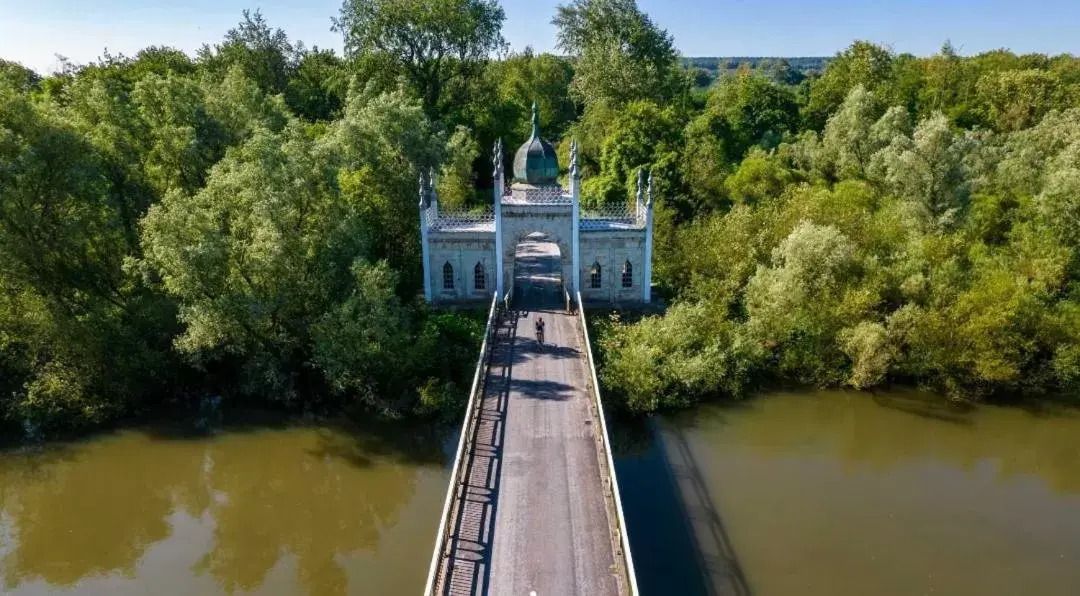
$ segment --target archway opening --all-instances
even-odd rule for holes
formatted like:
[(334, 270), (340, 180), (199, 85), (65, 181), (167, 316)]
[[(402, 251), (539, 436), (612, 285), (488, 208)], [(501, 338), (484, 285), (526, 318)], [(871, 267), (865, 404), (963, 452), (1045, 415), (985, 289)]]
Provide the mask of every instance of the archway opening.
[(547, 234), (540, 232), (534, 232), (523, 237), (515, 247), (513, 268), (514, 276), (514, 301), (523, 307), (535, 309), (539, 308), (556, 307), (563, 302), (563, 256), (558, 244)]

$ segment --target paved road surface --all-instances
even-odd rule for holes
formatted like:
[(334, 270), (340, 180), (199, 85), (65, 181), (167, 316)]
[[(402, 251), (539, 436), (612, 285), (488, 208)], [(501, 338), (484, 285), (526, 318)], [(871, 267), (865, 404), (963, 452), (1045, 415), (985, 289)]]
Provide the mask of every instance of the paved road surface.
[[(456, 509), (456, 530), (451, 545), (451, 576), (447, 592), (457, 594), (564, 596), (621, 594), (626, 590), (618, 575), (608, 516), (605, 489), (594, 433), (601, 431), (592, 411), (586, 383), (588, 374), (576, 318), (550, 306), (558, 303), (557, 277), (548, 275), (557, 264), (543, 245), (523, 259), (519, 249), (519, 282), (531, 282), (519, 294), (514, 311), (499, 325), (488, 370), (478, 429), (467, 480), (466, 498)], [(533, 326), (538, 316), (546, 321), (545, 345), (537, 343)]]

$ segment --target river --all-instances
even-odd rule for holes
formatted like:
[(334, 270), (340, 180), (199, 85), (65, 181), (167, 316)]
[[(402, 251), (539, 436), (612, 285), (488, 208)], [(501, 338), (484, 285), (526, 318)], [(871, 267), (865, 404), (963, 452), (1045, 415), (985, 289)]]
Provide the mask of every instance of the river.
[[(1080, 414), (987, 407), (961, 414), (917, 393), (800, 392), (774, 394), (732, 405), (712, 405), (639, 423), (616, 422), (616, 463), (639, 581), (643, 594), (874, 595), (911, 594), (1076, 594), (1080, 589)], [(160, 429), (126, 430), (79, 442), (0, 452), (0, 592), (18, 595), (41, 594), (413, 594), (421, 592), (447, 481), (454, 436), (416, 427), (323, 428), (256, 425), (197, 437)]]
[(617, 468), (641, 590), (645, 594), (867, 595), (1074, 595), (1080, 593), (1080, 415), (1076, 412), (1036, 412), (986, 406), (968, 414), (954, 411), (935, 398), (914, 392), (864, 393), (823, 391), (771, 395), (727, 406), (707, 406), (628, 430), (624, 424)]
[(225, 430), (211, 437), (191, 437), (166, 431), (126, 431), (84, 442), (0, 454), (0, 593), (20, 595), (56, 594), (103, 595), (207, 595), (256, 592), (262, 594), (419, 594), (422, 590), (448, 477), (445, 437), (413, 427), (331, 428), (257, 428)]

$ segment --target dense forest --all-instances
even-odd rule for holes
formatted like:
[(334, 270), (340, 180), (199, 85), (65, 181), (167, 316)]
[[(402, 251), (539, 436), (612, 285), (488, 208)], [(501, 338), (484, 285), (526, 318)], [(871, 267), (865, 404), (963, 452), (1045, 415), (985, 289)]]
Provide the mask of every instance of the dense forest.
[(810, 76), (819, 76), (829, 61), (828, 57), (685, 57), (681, 59), (683, 65), (690, 69), (696, 86), (707, 87), (722, 79), (727, 75), (734, 74), (743, 68), (755, 74), (761, 74), (783, 84), (795, 85)]
[(672, 37), (629, 0), (570, 0), (553, 15), (560, 55), (510, 51), (501, 34), (504, 13), (495, 0), (348, 0), (331, 23), (344, 39), (345, 55), (302, 45), (254, 13), (194, 56), (166, 47), (149, 47), (133, 56), (109, 55), (46, 75), (0, 60), (0, 414), (7, 425), (46, 430), (95, 426), (133, 414), (197, 407), (208, 396), (295, 409), (401, 416), (451, 411), (463, 401), (483, 324), (474, 313), (429, 310), (417, 296), (420, 280), (417, 199), (418, 173), (437, 167), (441, 200), (466, 207), (490, 200), (492, 143), (525, 138), (532, 101), (562, 156), (577, 138), (584, 180), (583, 200), (592, 204), (627, 202), (639, 168), (652, 170), (658, 187), (656, 277), (670, 306), (665, 314), (625, 322), (616, 316), (598, 321), (603, 382), (617, 402), (634, 412), (683, 405), (711, 396), (737, 396), (774, 380), (867, 388), (891, 382), (925, 383), (960, 401), (1073, 394), (1080, 382), (1080, 61), (1070, 56), (1016, 55), (1002, 49), (964, 58), (947, 43), (932, 57), (915, 57), (859, 40), (829, 59), (820, 72), (775, 60), (707, 77), (677, 55)]

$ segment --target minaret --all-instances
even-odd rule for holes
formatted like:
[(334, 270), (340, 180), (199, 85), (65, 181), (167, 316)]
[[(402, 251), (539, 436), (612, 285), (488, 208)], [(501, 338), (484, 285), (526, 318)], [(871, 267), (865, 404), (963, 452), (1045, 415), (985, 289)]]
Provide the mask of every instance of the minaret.
[(504, 277), (504, 263), (501, 213), (501, 206), (504, 189), (504, 172), (502, 143), (500, 138), (496, 142), (493, 148), (493, 153), (494, 203), (496, 270), (496, 292), (499, 299), (503, 299), (505, 282)]
[[(576, 139), (572, 139), (570, 151), (570, 164), (569, 168), (570, 178), (570, 189), (572, 205), (572, 290), (577, 294), (581, 292), (580, 277), (581, 272), (579, 243), (580, 231), (580, 173), (578, 168)], [(534, 129), (536, 127), (534, 118)]]
[(644, 271), (642, 279), (643, 293), (643, 302), (647, 304), (651, 302), (651, 286), (652, 264), (653, 238), (653, 208), (654, 186), (652, 170), (650, 171), (648, 179), (647, 192), (647, 201), (645, 207), (645, 251), (643, 267)]
[(419, 176), (419, 214), (422, 249), (422, 264), (425, 301), (430, 304), (432, 300), (428, 232), (428, 211), (427, 207), (428, 199), (427, 186), (423, 172)]

